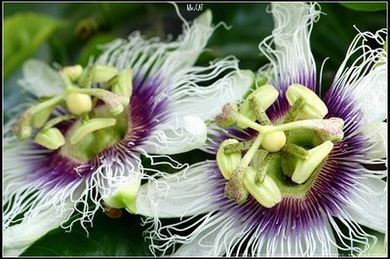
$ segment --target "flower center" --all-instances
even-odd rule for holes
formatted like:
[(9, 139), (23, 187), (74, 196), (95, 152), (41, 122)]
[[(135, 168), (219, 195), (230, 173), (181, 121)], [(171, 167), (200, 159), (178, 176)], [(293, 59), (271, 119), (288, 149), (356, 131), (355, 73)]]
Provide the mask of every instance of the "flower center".
[[(89, 66), (84, 69), (79, 65), (64, 67), (59, 73), (65, 85), (64, 91), (56, 96), (45, 97), (36, 104), (25, 111), (14, 126), (14, 132), (20, 140), (26, 139), (33, 136), (33, 128), (37, 128), (38, 132), (34, 138), (34, 142), (50, 150), (55, 150), (59, 149), (61, 154), (80, 162), (85, 162), (109, 147), (119, 142), (126, 134), (129, 128), (129, 104), (132, 91), (132, 70), (128, 69), (118, 72), (116, 68), (108, 66)], [(58, 115), (52, 114), (59, 106), (68, 113)], [(72, 125), (63, 130), (59, 130), (65, 121), (70, 121)], [(93, 83), (98, 83), (103, 86), (99, 88), (92, 88)]]
[(243, 129), (248, 128), (254, 129), (257, 133), (256, 139), (242, 142), (235, 139), (227, 139), (221, 143), (217, 153), (217, 163), (220, 170), (227, 182), (225, 186), (225, 196), (240, 204), (246, 201), (250, 193), (263, 207), (271, 208), (280, 202), (283, 196), (303, 197), (306, 192), (314, 182), (324, 162), (332, 150), (335, 143), (343, 139), (343, 131), (344, 121), (339, 118), (323, 119), (328, 112), (327, 107), (315, 93), (305, 86), (295, 84), (288, 87), (286, 95), (290, 108), (283, 121), (273, 125), (265, 111), (278, 97), (278, 91), (271, 85), (262, 86), (248, 96), (240, 106), (229, 103), (224, 106), (221, 114), (217, 116), (216, 120), (220, 127), (228, 127), (234, 124)]

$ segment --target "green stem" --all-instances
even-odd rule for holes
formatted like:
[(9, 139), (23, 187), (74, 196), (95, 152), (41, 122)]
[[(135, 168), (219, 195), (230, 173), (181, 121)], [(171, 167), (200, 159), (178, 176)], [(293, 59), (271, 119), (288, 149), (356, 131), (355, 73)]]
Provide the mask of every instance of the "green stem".
[(259, 132), (259, 133), (263, 133), (264, 131), (264, 126), (261, 125), (249, 119), (245, 116), (242, 115), (236, 112), (235, 117), (236, 122), (240, 122), (242, 124)]
[(75, 130), (70, 137), (70, 145), (74, 145), (81, 141), (85, 136), (95, 131), (115, 125), (116, 121), (116, 119), (110, 118), (95, 118), (97, 119), (92, 119), (87, 122), (84, 123), (75, 129)]
[(244, 156), (240, 163), (239, 167), (242, 168), (246, 168), (249, 164), (253, 158), (260, 146), (264, 136), (263, 134), (258, 134), (258, 135), (250, 148)]
[(72, 115), (61, 115), (63, 116), (59, 116), (50, 120), (44, 125), (43, 130), (48, 129), (63, 121), (64, 121), (76, 118), (76, 116)]

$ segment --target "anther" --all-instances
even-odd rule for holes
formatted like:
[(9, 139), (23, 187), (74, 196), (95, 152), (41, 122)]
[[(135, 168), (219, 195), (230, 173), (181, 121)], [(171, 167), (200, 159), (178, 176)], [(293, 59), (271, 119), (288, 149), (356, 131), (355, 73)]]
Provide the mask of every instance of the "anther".
[(308, 151), (309, 155), (307, 159), (297, 159), (294, 172), (291, 178), (295, 183), (300, 184), (304, 183), (312, 174), (317, 167), (323, 162), (332, 150), (334, 145), (331, 141), (326, 141), (320, 145)]
[[(252, 93), (245, 98), (244, 102), (241, 106), (239, 110), (239, 113), (244, 116), (253, 121), (256, 120), (256, 115), (254, 111), (250, 100), (255, 97), (263, 111), (265, 111), (274, 103), (277, 98), (279, 93), (277, 89), (276, 89), (271, 85), (267, 84), (262, 86), (258, 88)], [(246, 123), (238, 122), (237, 121), (237, 126), (244, 129), (249, 127)]]
[(65, 139), (62, 133), (56, 128), (48, 128), (40, 131), (36, 136), (34, 140), (34, 142), (50, 150), (55, 150), (64, 145), (65, 143)]
[(271, 177), (265, 174), (263, 181), (258, 184), (256, 180), (257, 175), (256, 171), (251, 167), (247, 167), (243, 178), (243, 182), (246, 189), (261, 205), (267, 208), (271, 208), (282, 201), (282, 196), (280, 191), (277, 185)]
[(239, 142), (235, 139), (227, 139), (222, 142), (219, 147), (216, 158), (217, 160), (217, 164), (221, 172), (225, 179), (229, 180), (234, 171), (238, 166), (242, 158), (241, 151), (236, 152), (232, 152), (228, 154), (226, 154), (224, 148), (228, 145), (234, 144), (238, 144)]
[(325, 104), (313, 91), (306, 87), (302, 85), (298, 84), (294, 84), (289, 86), (286, 92), (286, 96), (288, 101), (291, 106), (299, 99), (299, 97), (303, 98), (304, 105), (299, 115), (299, 119), (319, 119), (323, 118), (329, 112)]

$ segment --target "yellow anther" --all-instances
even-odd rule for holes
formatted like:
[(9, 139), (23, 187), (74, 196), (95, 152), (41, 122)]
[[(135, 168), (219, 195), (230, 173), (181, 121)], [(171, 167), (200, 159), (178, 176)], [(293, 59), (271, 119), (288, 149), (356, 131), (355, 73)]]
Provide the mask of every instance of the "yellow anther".
[(238, 166), (240, 162), (242, 157), (241, 152), (237, 152), (226, 154), (225, 155), (224, 149), (227, 145), (239, 143), (238, 140), (234, 139), (227, 139), (222, 142), (219, 147), (216, 158), (217, 158), (217, 164), (221, 172), (225, 179), (229, 180), (234, 171)]
[[(241, 106), (239, 110), (239, 113), (244, 116), (253, 121), (256, 120), (256, 115), (253, 110), (250, 101), (254, 96), (260, 103), (261, 107), (264, 111), (268, 109), (275, 101), (277, 98), (279, 93), (277, 89), (271, 85), (267, 84), (258, 88), (252, 93), (246, 97), (244, 102)], [(248, 127), (248, 125), (246, 125), (240, 122), (237, 122), (237, 126), (244, 129)]]
[(266, 174), (262, 182), (256, 184), (256, 177), (257, 173), (253, 167), (247, 167), (244, 175), (243, 182), (245, 187), (252, 196), (263, 206), (267, 208), (271, 208), (282, 201), (282, 196), (280, 191), (277, 185), (271, 177)]
[(81, 65), (75, 65), (73, 66), (68, 66), (63, 68), (62, 70), (64, 74), (68, 76), (69, 79), (73, 82), (77, 81), (81, 75), (83, 71), (83, 69)]
[(65, 140), (63, 134), (56, 128), (49, 128), (43, 130), (37, 134), (34, 140), (34, 142), (46, 148), (51, 150), (55, 150), (64, 145), (65, 144)]
[(307, 159), (297, 159), (294, 172), (291, 178), (295, 183), (300, 184), (304, 183), (312, 174), (317, 167), (323, 162), (332, 150), (334, 145), (331, 141), (326, 141), (320, 145), (308, 151), (309, 155)]
[(298, 119), (319, 119), (324, 118), (327, 113), (328, 113), (328, 109), (324, 102), (314, 92), (308, 88), (302, 85), (298, 84), (294, 84), (289, 86), (286, 92), (286, 96), (289, 103), (292, 106), (299, 97), (303, 97), (303, 105), (302, 109), (299, 114)]

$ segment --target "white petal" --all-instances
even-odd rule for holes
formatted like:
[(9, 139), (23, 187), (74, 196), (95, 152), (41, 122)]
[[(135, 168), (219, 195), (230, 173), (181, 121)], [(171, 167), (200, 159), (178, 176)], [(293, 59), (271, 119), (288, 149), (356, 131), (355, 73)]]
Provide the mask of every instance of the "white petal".
[(366, 158), (369, 159), (377, 159), (386, 158), (387, 156), (387, 123), (385, 122), (374, 122), (370, 123), (364, 124), (361, 130), (364, 135), (368, 138), (368, 142), (370, 143), (370, 146), (366, 153)]
[(53, 96), (62, 93), (64, 89), (64, 85), (58, 73), (46, 64), (38, 60), (29, 60), (23, 64), (23, 72), (24, 76), (22, 80), (19, 81), (20, 85), (27, 91), (39, 98), (45, 96)]
[[(174, 254), (174, 256), (206, 256), (223, 256), (226, 250), (224, 246), (220, 246), (220, 249), (215, 249), (218, 247), (217, 240), (218, 236), (221, 235), (221, 228), (223, 228), (223, 222), (219, 222), (214, 226), (206, 229), (202, 231), (198, 234), (188, 243), (182, 245)], [(197, 229), (195, 232), (199, 231)]]
[[(354, 108), (358, 109), (363, 112), (364, 120), (368, 122), (382, 121), (387, 118), (386, 112), (387, 110), (387, 53), (380, 47), (375, 49), (371, 47), (376, 45), (371, 42), (375, 42), (379, 45), (383, 45), (387, 37), (387, 33), (386, 28), (378, 31), (374, 34), (370, 32), (360, 32), (351, 43), (345, 58), (336, 75), (332, 87), (338, 90), (336, 93), (338, 98), (352, 99), (354, 102)], [(369, 46), (366, 42), (370, 42)]]
[[(188, 84), (178, 87), (173, 96), (174, 96), (172, 103), (173, 109), (177, 114), (187, 114), (196, 115), (205, 120), (208, 119), (213, 119), (217, 114), (221, 112), (221, 107), (225, 104), (231, 102), (236, 102), (242, 99), (244, 95), (251, 87), (254, 81), (254, 73), (248, 70), (232, 71), (228, 76), (223, 77), (211, 85), (206, 87), (188, 83)], [(220, 64), (221, 67), (228, 67), (229, 60), (223, 60), (219, 63), (226, 62), (226, 64)], [(191, 75), (185, 75), (189, 77)]]
[(354, 221), (362, 225), (366, 226), (379, 232), (385, 233), (386, 229), (387, 217), (387, 196), (386, 198), (387, 188), (386, 183), (382, 180), (374, 178), (364, 178), (359, 181), (359, 190), (354, 191), (351, 195), (349, 205), (344, 209)]
[(198, 214), (208, 212), (214, 210), (217, 206), (213, 198), (214, 192), (213, 182), (208, 178), (212, 173), (211, 168), (215, 162), (208, 161), (192, 165), (187, 169), (175, 174), (170, 175), (165, 178), (161, 178), (155, 181), (142, 185), (138, 193), (137, 200), (137, 213), (146, 216), (165, 218), (168, 217), (179, 217)]
[(336, 256), (338, 255), (335, 238), (333, 234), (332, 228), (328, 221), (321, 226), (312, 226), (303, 232), (296, 232), (292, 229), (286, 229), (286, 233), (278, 235), (265, 241), (266, 243), (263, 247), (259, 256), (295, 257), (324, 256)]
[[(73, 210), (62, 211), (62, 214), (57, 214), (57, 209), (52, 206), (48, 206), (45, 210), (31, 218), (29, 218), (21, 223), (12, 226), (4, 230), (3, 233), (4, 240), (3, 243), (4, 251), (5, 255), (10, 256), (18, 256), (33, 243), (40, 238), (50, 231), (58, 227), (65, 221), (69, 218)], [(73, 203), (69, 202), (67, 203), (69, 208), (73, 207)]]
[(172, 82), (174, 82), (179, 78), (183, 70), (193, 65), (205, 46), (214, 29), (211, 25), (211, 20), (212, 16), (210, 11), (206, 11), (200, 16), (194, 20), (191, 26), (184, 20), (184, 33), (180, 35), (176, 41), (168, 42), (160, 42), (158, 38), (147, 40), (143, 39), (138, 32), (135, 32), (128, 37), (128, 40), (117, 40), (107, 45), (104, 52), (96, 61), (97, 64), (116, 66), (120, 70), (130, 67), (133, 69), (135, 75), (142, 76), (164, 76), (162, 83), (167, 88), (172, 87)]
[[(181, 70), (185, 68), (189, 67), (193, 65), (197, 59), (200, 53), (202, 52), (214, 30), (214, 29), (211, 25), (212, 18), (212, 14), (210, 10), (207, 10), (194, 20), (192, 26), (188, 28), (185, 28), (183, 35), (178, 39), (181, 39), (180, 45), (175, 51), (171, 52), (164, 63), (162, 67), (162, 72), (169, 77), (173, 77)], [(186, 27), (189, 25), (185, 23)]]
[[(276, 86), (287, 86), (293, 83), (299, 83), (312, 87), (315, 82), (315, 74), (316, 68), (314, 59), (311, 52), (309, 39), (312, 26), (319, 16), (320, 11), (316, 9), (318, 5), (314, 5), (303, 3), (272, 3), (272, 10), (275, 26), (271, 36), (265, 39), (259, 44), (259, 48), (271, 62), (274, 76), (274, 82)], [(274, 42), (275, 50), (271, 47)]]
[(207, 127), (203, 120), (196, 116), (191, 116), (177, 117), (175, 116), (163, 124), (159, 124), (157, 129), (153, 132), (151, 137), (146, 141), (142, 149), (148, 153), (161, 154), (174, 154), (186, 152), (195, 149), (199, 148), (207, 141)]

